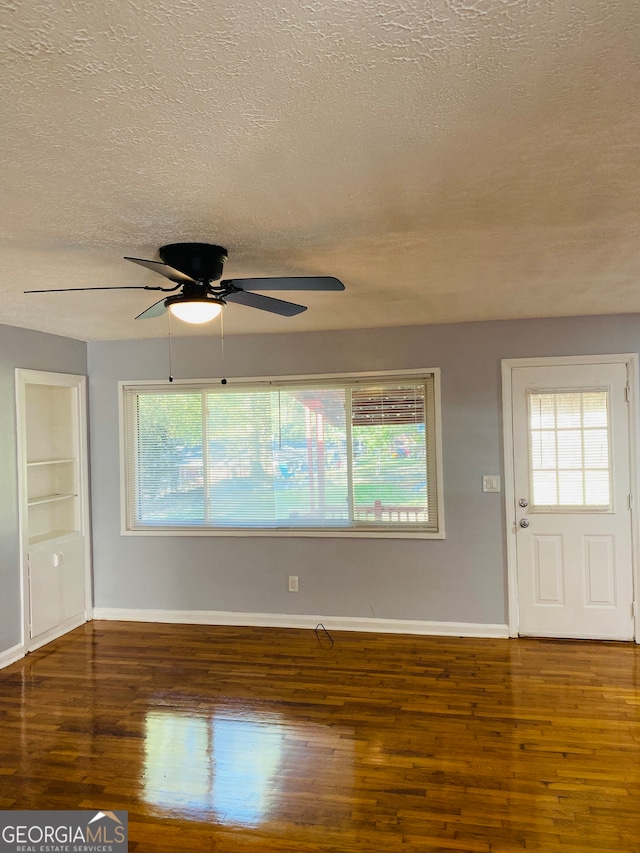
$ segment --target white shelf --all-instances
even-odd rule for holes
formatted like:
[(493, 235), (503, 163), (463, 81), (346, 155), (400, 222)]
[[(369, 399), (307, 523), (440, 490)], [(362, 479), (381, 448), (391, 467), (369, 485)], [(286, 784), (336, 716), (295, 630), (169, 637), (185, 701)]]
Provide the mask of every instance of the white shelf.
[(80, 532), (76, 530), (51, 530), (39, 535), (33, 536), (29, 538), (29, 546), (32, 547), (42, 544), (51, 543), (55, 540), (61, 539), (73, 535), (80, 535)]
[(77, 497), (77, 494), (54, 494), (50, 495), (46, 495), (36, 498), (28, 499), (28, 507), (65, 500)]
[(52, 459), (39, 461), (27, 461), (27, 467), (29, 468), (41, 466), (56, 465), (61, 464), (72, 463), (77, 460), (74, 458), (60, 458), (56, 459)]

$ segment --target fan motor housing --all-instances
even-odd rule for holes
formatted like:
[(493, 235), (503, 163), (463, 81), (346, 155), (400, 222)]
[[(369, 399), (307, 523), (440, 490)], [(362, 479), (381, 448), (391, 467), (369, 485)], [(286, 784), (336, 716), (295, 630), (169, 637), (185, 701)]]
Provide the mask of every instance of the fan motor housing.
[(227, 250), (220, 246), (201, 243), (176, 243), (162, 246), (158, 251), (162, 261), (175, 269), (188, 275), (197, 281), (216, 281), (221, 278), (225, 262), (228, 256)]

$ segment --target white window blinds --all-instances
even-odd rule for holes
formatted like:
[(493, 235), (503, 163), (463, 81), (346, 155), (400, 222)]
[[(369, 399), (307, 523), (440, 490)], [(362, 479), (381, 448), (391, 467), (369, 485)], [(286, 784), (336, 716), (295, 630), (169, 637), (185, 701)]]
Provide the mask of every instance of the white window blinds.
[(438, 530), (434, 384), (432, 374), (407, 380), (264, 384), (260, 385), (177, 387), (173, 385), (124, 386), (125, 435), (126, 525), (129, 530), (320, 529)]
[(529, 391), (529, 434), (532, 505), (540, 507), (593, 507), (603, 509), (609, 508), (611, 503), (611, 480), (609, 406), (608, 391), (603, 389), (569, 391), (563, 390)]

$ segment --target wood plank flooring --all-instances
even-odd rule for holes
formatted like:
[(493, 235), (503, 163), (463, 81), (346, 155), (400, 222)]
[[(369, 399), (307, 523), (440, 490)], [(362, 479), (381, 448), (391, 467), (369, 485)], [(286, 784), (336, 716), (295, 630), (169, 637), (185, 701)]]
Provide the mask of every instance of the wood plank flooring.
[(564, 641), (454, 639), (345, 633), (316, 637), (313, 631), (95, 622), (84, 626), (0, 672), (0, 808), (128, 809), (130, 849), (138, 853), (303, 851), (399, 851), (487, 853), (614, 853), (640, 853), (640, 649), (634, 645)]

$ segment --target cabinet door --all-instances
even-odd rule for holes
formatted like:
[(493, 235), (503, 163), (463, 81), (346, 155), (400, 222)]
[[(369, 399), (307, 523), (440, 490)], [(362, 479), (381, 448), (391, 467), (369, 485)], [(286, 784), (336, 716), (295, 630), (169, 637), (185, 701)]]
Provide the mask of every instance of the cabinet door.
[(70, 619), (85, 614), (84, 542), (82, 534), (60, 540), (46, 547), (40, 547), (31, 551), (29, 556), (30, 574), (31, 637), (36, 637)]
[(29, 556), (30, 576), (30, 601), (31, 637), (35, 637), (54, 627), (59, 624), (61, 611), (61, 595), (60, 568), (54, 565), (54, 549), (43, 549), (31, 552)]
[(61, 575), (61, 622), (85, 613), (85, 584), (84, 561), (84, 542), (82, 536), (76, 536), (61, 543), (57, 549), (60, 562), (59, 568)]

